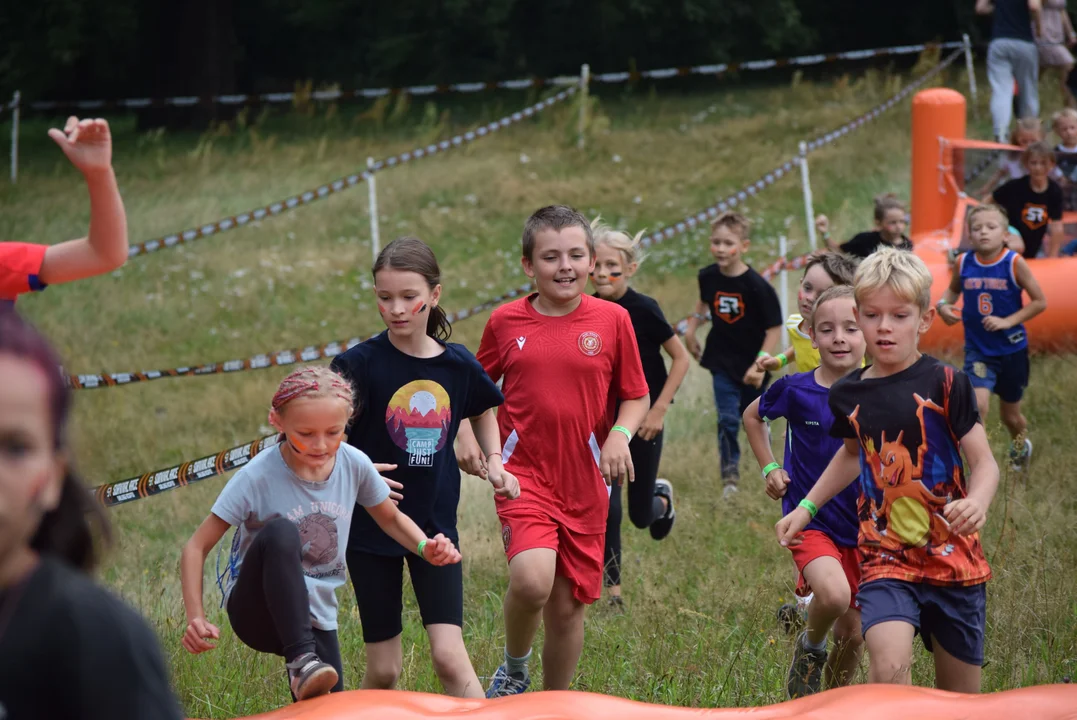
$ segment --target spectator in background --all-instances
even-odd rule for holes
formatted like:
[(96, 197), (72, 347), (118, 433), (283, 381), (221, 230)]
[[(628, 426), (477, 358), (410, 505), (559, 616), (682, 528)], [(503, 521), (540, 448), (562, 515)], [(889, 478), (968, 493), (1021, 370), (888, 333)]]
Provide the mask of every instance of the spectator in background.
[(994, 14), (987, 61), (988, 76), (992, 90), (991, 108), (995, 138), (1005, 143), (1012, 118), (1012, 93), (1015, 77), (1019, 87), (1019, 117), (1039, 116), (1038, 77), (1039, 54), (1035, 43), (1033, 26), (1035, 26), (1035, 36), (1042, 36), (1041, 0), (976, 0), (976, 12), (980, 14)]
[(1069, 48), (1077, 44), (1077, 37), (1066, 9), (1066, 0), (1042, 0), (1041, 26), (1036, 38), (1041, 73), (1048, 69), (1054, 69), (1057, 73), (1062, 95), (1067, 107), (1077, 107), (1077, 99), (1067, 84), (1067, 79), (1075, 64), (1075, 59)]

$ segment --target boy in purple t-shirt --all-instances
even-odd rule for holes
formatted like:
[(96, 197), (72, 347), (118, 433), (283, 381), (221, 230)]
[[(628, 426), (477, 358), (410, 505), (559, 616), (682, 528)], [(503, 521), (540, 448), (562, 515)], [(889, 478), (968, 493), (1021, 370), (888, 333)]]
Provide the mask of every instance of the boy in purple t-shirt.
[[(854, 296), (851, 286), (834, 286), (821, 294), (815, 304), (809, 334), (820, 355), (820, 366), (813, 371), (781, 377), (743, 413), (748, 440), (762, 469), (769, 497), (782, 500), (783, 514), (790, 512), (806, 496), (843, 443), (829, 435), (833, 417), (827, 402), (830, 385), (860, 366), (865, 352), (865, 341), (856, 322)], [(859, 579), (857, 487), (850, 486), (822, 509), (804, 531), (802, 543), (790, 546), (799, 574), (797, 595), (812, 593), (805, 630), (797, 637), (794, 657), (787, 679), (787, 692), (790, 699), (821, 691), (824, 666), (829, 688), (849, 683), (859, 663), (862, 643), (859, 612), (855, 600)], [(783, 416), (787, 421), (784, 468), (774, 460), (765, 423)], [(827, 654), (827, 636), (833, 626), (835, 641), (834, 652)]]

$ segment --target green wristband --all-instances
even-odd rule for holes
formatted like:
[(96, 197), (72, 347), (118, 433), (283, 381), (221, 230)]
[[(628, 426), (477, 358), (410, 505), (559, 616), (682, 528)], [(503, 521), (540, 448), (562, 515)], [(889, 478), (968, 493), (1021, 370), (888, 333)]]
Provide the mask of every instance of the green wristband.
[(818, 512), (818, 507), (812, 502), (806, 498), (800, 501), (797, 507), (803, 508), (809, 512), (810, 516), (814, 519)]
[(775, 356), (780, 362), (779, 368), (784, 368), (788, 364), (788, 360), (787, 356), (783, 353), (779, 353), (779, 354)]
[(424, 551), (428, 541), (427, 539), (424, 539), (419, 542), (417, 552), (418, 555), (425, 560)]
[(611, 428), (611, 431), (617, 431), (623, 433), (628, 440), (631, 441), (633, 436), (631, 431), (630, 431), (625, 427), (620, 425), (616, 425)]
[(762, 468), (762, 475), (765, 480), (771, 471), (781, 468), (781, 465), (777, 462), (771, 462), (771, 463)]

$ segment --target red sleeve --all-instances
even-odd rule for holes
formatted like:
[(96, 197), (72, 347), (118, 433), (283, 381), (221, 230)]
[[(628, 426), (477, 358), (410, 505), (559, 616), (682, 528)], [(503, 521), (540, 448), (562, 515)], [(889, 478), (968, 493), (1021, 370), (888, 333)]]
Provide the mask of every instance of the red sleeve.
[(500, 380), (503, 374), (503, 370), (497, 338), (497, 334), (494, 326), (497, 321), (497, 315), (495, 314), (490, 317), (485, 327), (476, 358), (482, 366), (491, 380), (496, 383)]
[(43, 290), (46, 286), (38, 279), (48, 246), (30, 243), (12, 242), (1, 242), (0, 247), (0, 300), (14, 300), (17, 295), (33, 291)]
[(620, 401), (640, 398), (648, 395), (649, 391), (645, 376), (643, 371), (637, 342), (630, 318), (627, 312), (618, 313), (618, 329), (617, 333), (618, 343), (614, 368), (612, 388)]

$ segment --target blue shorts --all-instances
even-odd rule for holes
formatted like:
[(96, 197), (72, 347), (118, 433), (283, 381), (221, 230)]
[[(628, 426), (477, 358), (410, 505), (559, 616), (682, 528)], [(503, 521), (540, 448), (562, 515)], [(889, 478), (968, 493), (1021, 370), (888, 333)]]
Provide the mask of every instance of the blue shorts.
[(969, 586), (940, 586), (889, 579), (882, 579), (869, 582), (860, 586), (857, 597), (861, 610), (862, 633), (866, 634), (871, 627), (882, 622), (899, 621), (912, 624), (919, 634), (926, 649), (933, 652), (932, 641), (937, 641), (947, 653), (961, 661), (973, 665), (982, 666), (986, 615), (986, 583)]
[(1024, 390), (1028, 385), (1030, 372), (1028, 347), (1016, 352), (999, 356), (987, 356), (970, 347), (966, 347), (963, 370), (970, 379), (974, 388), (985, 388), (998, 395), (1003, 402), (1016, 403), (1022, 399)]

